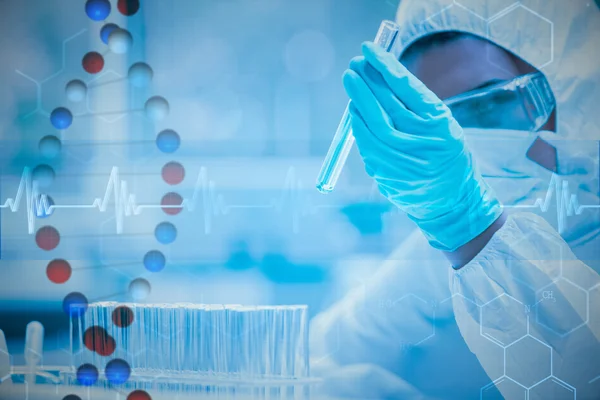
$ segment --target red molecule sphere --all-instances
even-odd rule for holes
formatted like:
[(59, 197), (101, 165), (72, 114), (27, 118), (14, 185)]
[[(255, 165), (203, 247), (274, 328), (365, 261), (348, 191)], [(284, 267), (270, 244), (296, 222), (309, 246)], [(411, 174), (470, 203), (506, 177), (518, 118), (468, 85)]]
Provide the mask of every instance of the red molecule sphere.
[(55, 259), (50, 262), (47, 267), (46, 272), (48, 277), (53, 283), (60, 284), (65, 283), (71, 277), (72, 269), (70, 265), (66, 260), (60, 259)]
[(112, 320), (115, 325), (119, 327), (124, 328), (128, 327), (132, 323), (134, 319), (134, 315), (132, 310), (125, 306), (120, 306), (114, 309), (112, 315)]
[[(182, 206), (183, 198), (178, 194), (173, 192), (169, 192), (162, 197), (161, 204), (163, 206)], [(179, 214), (183, 209), (180, 207), (173, 208), (169, 207), (163, 207), (164, 212), (169, 215), (175, 215)]]
[(93, 326), (84, 331), (84, 344), (87, 349), (91, 351), (97, 352), (100, 356), (109, 356), (114, 352), (116, 348), (116, 344), (115, 340), (111, 337), (105, 329), (99, 326)]
[(119, 0), (117, 6), (118, 10), (124, 15), (127, 16), (131, 16), (135, 14), (139, 10), (140, 4), (139, 0)]
[(163, 166), (162, 171), (162, 177), (165, 182), (171, 185), (176, 185), (182, 182), (185, 176), (185, 172), (184, 168), (180, 163), (174, 162), (169, 162)]
[(126, 400), (152, 400), (151, 396), (146, 392), (142, 390), (136, 390), (132, 392), (127, 396)]
[(44, 226), (39, 229), (36, 234), (35, 240), (38, 247), (44, 250), (49, 251), (55, 249), (58, 245), (60, 241), (60, 236), (58, 232), (54, 227), (50, 226)]
[(104, 65), (104, 58), (100, 53), (96, 52), (89, 52), (83, 57), (82, 64), (85, 71), (91, 74), (99, 73), (103, 69)]
[(105, 341), (101, 342), (96, 348), (96, 353), (100, 355), (101, 356), (107, 357), (113, 354), (116, 349), (116, 342), (113, 337), (109, 336), (108, 336)]
[(91, 351), (96, 351), (96, 344), (103, 340), (105, 340), (108, 335), (105, 329), (99, 326), (93, 326), (85, 330), (83, 338), (84, 344), (87, 349)]

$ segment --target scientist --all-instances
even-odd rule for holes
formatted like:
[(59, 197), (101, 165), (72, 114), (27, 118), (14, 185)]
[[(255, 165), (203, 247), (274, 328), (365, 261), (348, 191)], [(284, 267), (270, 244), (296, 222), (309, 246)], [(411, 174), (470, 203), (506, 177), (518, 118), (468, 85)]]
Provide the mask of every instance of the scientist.
[[(479, 16), (502, 11), (498, 1), (477, 1), (476, 11), (448, 0), (402, 0), (396, 19), (401, 28), (399, 48), (393, 55), (368, 42), (362, 45), (363, 55), (352, 60), (342, 79), (350, 100), (354, 135), (368, 174), (377, 182), (380, 192), (414, 221), (419, 229), (405, 241), (365, 286), (353, 291), (311, 323), (311, 357), (313, 372), (325, 377), (331, 395), (359, 398), (477, 399), (482, 398), (531, 399), (598, 398), (600, 388), (600, 290), (598, 273), (600, 220), (596, 209), (587, 209), (558, 224), (559, 232), (540, 216), (517, 207), (530, 206), (553, 189), (559, 214), (576, 197), (580, 204), (598, 205), (597, 140), (600, 136), (600, 66), (598, 48), (600, 41), (600, 8), (586, 0), (533, 0), (521, 2), (488, 22)], [(533, 92), (541, 95), (541, 105), (526, 95)]]

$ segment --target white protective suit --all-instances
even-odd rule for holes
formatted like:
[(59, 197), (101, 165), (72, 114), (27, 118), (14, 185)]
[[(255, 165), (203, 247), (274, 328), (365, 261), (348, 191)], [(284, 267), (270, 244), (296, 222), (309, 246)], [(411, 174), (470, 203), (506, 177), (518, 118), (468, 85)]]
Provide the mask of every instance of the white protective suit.
[[(526, 133), (465, 130), (466, 139), (483, 175), (505, 206), (508, 220), (475, 259), (456, 272), (443, 255), (430, 247), (420, 231), (415, 231), (389, 258), (370, 281), (315, 318), (311, 326), (311, 363), (314, 374), (324, 376), (328, 392), (339, 397), (367, 398), (488, 399), (600, 399), (600, 275), (600, 215), (598, 193), (598, 142), (600, 131), (600, 10), (594, 2), (583, 0), (524, 0), (519, 2), (496, 0), (402, 0), (396, 19), (401, 29), (398, 56), (417, 39), (432, 33), (459, 30), (488, 39), (533, 65), (545, 74), (557, 99), (557, 133), (543, 132), (539, 134), (557, 148), (559, 175), (555, 175), (524, 157), (535, 136)], [(565, 212), (575, 201), (593, 207), (580, 209), (580, 214)], [(534, 207), (538, 199), (552, 201)]]

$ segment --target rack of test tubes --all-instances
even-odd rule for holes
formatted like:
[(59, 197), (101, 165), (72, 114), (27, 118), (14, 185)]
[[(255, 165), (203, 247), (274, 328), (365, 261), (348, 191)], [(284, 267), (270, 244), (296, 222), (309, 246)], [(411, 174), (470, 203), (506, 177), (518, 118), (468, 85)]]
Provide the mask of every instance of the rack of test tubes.
[[(40, 355), (25, 366), (9, 368), (13, 380), (11, 393), (27, 394), (27, 398), (15, 396), (13, 400), (63, 399), (66, 393), (78, 393), (81, 399), (125, 400), (131, 392), (142, 391), (149, 394), (151, 399), (316, 399), (320, 380), (310, 377), (308, 353), (308, 315), (306, 306), (258, 306), (183, 304), (138, 304), (107, 302), (100, 302), (82, 306), (73, 312), (77, 305), (72, 305), (71, 316), (70, 365), (51, 367), (42, 365)], [(31, 322), (25, 350), (37, 355), (42, 354), (43, 327)], [(120, 369), (110, 369), (116, 362), (120, 363)], [(3, 382), (0, 386), (0, 399), (14, 397), (2, 397)]]

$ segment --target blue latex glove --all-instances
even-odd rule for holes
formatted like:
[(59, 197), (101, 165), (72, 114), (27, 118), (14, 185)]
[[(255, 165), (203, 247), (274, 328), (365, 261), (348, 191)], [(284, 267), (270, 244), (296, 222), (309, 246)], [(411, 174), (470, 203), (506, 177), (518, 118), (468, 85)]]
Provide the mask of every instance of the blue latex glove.
[(369, 175), (375, 179), (381, 193), (397, 206), (408, 214), (424, 233), (432, 246), (445, 251), (453, 251), (470, 241), (487, 229), (502, 214), (501, 206), (495, 195), (476, 170), (472, 156), (464, 142), (462, 129), (443, 102), (412, 74), (392, 55), (369, 41), (362, 45), (363, 56), (353, 59), (343, 77), (344, 86), (351, 100), (350, 107), (354, 136)]

